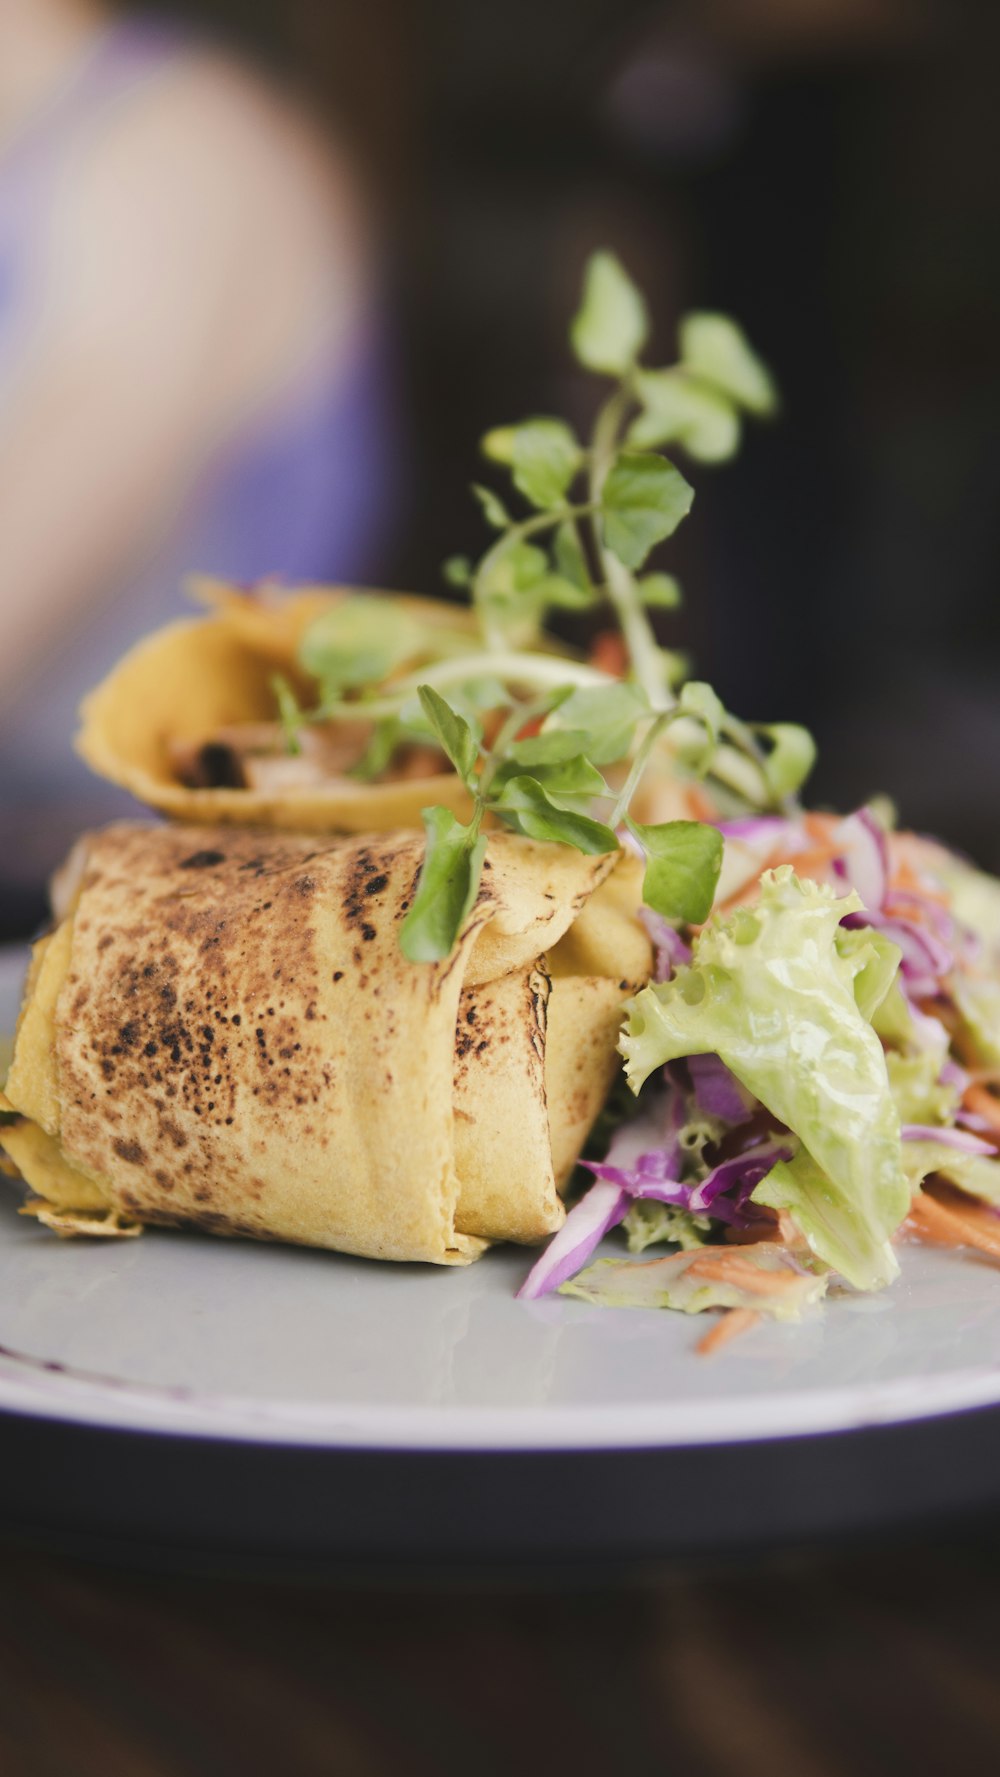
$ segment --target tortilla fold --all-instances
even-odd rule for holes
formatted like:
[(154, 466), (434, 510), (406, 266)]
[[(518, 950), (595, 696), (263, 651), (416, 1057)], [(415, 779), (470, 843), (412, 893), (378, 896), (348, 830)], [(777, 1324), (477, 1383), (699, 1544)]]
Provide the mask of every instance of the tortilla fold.
[(564, 1186), (619, 1066), (615, 1047), (622, 1003), (650, 973), (650, 946), (636, 919), (642, 867), (623, 851), (595, 857), (501, 833), (490, 836), (481, 891), (450, 958), (438, 964), (410, 964), (399, 949), (399, 926), (414, 893), (423, 853), (423, 836), (407, 831), (322, 839), (246, 829), (122, 824), (90, 837), (79, 884), (63, 921), (36, 947), (7, 1084), (0, 1142), (41, 1200), (32, 1210), (60, 1232), (124, 1233), (141, 1224), (195, 1225), (220, 1234), (297, 1242), (380, 1258), (463, 1265), (496, 1240), (536, 1241), (561, 1225)]
[[(138, 642), (84, 701), (75, 747), (94, 772), (129, 790), (141, 802), (177, 820), (273, 827), (296, 832), (363, 832), (419, 825), (422, 807), (444, 805), (467, 820), (471, 799), (454, 772), (374, 784), (344, 776), (313, 786), (289, 786), (276, 790), (188, 787), (178, 776), (171, 750), (187, 741), (196, 745), (235, 725), (273, 721), (278, 710), (272, 681), (277, 673), (286, 676), (307, 705), (315, 700), (315, 688), (297, 672), (296, 649), (310, 623), (349, 594), (349, 589), (305, 588), (280, 599), (239, 592), (220, 583), (201, 582), (199, 595), (212, 606), (209, 615), (175, 621)], [(442, 602), (395, 594), (392, 604), (419, 617), (422, 625), (474, 634), (470, 612)]]

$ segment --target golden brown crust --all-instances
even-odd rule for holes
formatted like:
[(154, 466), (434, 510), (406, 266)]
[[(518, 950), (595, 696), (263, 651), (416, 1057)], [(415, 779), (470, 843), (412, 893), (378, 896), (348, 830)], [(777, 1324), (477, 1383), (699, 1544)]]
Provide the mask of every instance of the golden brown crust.
[[(481, 892), (454, 955), (439, 965), (409, 965), (399, 950), (398, 931), (416, 887), (424, 844), (415, 832), (323, 839), (241, 830), (122, 825), (92, 837), (75, 909), (40, 958), (12, 1079), (12, 1103), (48, 1129), (47, 1177), (59, 1159), (59, 1199), (24, 1165), (25, 1177), (63, 1212), (111, 1208), (127, 1222), (196, 1224), (213, 1232), (296, 1241), (386, 1258), (468, 1263), (489, 1239), (537, 1240), (563, 1219), (557, 1192), (602, 1101), (614, 1067), (618, 1007), (635, 982), (600, 977), (599, 922), (584, 947), (588, 976), (559, 972), (560, 943), (589, 897), (606, 898), (610, 932), (621, 912), (608, 880), (621, 854), (595, 858), (502, 834), (491, 836)], [(43, 1159), (19, 1143), (38, 1172)]]

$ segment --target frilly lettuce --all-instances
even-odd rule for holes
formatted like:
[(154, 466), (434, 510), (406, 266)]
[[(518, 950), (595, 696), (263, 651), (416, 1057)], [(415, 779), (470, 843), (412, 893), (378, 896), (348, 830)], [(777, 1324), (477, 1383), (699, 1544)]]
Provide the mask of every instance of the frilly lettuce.
[(707, 1215), (693, 1213), (681, 1207), (650, 1200), (640, 1199), (634, 1202), (623, 1223), (630, 1253), (637, 1254), (643, 1252), (648, 1246), (660, 1243), (673, 1243), (685, 1250), (696, 1250), (703, 1246), (711, 1231), (712, 1223)]
[(637, 1092), (647, 1077), (666, 1062), (694, 1054), (714, 1052), (766, 1108), (802, 1141), (802, 1151), (791, 1162), (779, 1163), (754, 1191), (754, 1200), (789, 1212), (815, 1254), (861, 1289), (879, 1288), (899, 1272), (889, 1240), (909, 1208), (910, 1189), (903, 1170), (899, 1118), (892, 1096), (882, 1047), (867, 1017), (891, 984), (891, 946), (866, 929), (846, 933), (839, 922), (861, 906), (856, 893), (838, 899), (831, 888), (799, 879), (789, 865), (762, 875), (759, 901), (726, 917), (711, 920), (694, 942), (692, 964), (679, 967), (671, 981), (648, 986), (629, 1003), (620, 1045), (630, 1085)]

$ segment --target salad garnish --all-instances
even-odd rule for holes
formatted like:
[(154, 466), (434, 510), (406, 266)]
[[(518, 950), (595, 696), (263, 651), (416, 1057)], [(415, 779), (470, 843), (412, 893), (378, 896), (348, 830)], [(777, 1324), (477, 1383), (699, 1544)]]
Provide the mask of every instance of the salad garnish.
[[(979, 1015), (1000, 967), (1000, 886), (939, 844), (887, 827), (870, 807), (844, 819), (821, 814), (721, 822), (728, 844), (717, 910), (699, 930), (649, 918), (658, 949), (657, 979), (629, 1003), (621, 1043), (627, 1076), (639, 1093), (637, 1114), (619, 1124), (604, 1160), (589, 1166), (601, 1182), (582, 1197), (521, 1288), (529, 1298), (556, 1288), (589, 1301), (620, 1306), (664, 1305), (693, 1310), (723, 1302), (675, 1285), (676, 1260), (637, 1265), (615, 1259), (584, 1268), (595, 1248), (588, 1204), (599, 1188), (607, 1226), (622, 1221), (634, 1253), (661, 1242), (717, 1255), (730, 1307), (782, 1319), (809, 1308), (822, 1292), (785, 1292), (779, 1306), (750, 1281), (745, 1260), (775, 1242), (806, 1275), (838, 1288), (873, 1289), (892, 1281), (899, 1265), (894, 1247), (909, 1237), (1000, 1257), (1000, 1075), (995, 1058), (999, 1027)], [(574, 1270), (565, 1262), (575, 1235)]]
[[(645, 859), (642, 918), (656, 949), (655, 979), (627, 1004), (620, 1048), (633, 1103), (602, 1119), (606, 1147), (584, 1163), (592, 1179), (522, 1286), (526, 1299), (558, 1289), (592, 1303), (731, 1310), (737, 1327), (806, 1312), (830, 1289), (878, 1290), (896, 1277), (901, 1238), (965, 1245), (1000, 1258), (1000, 886), (939, 844), (896, 829), (892, 809), (876, 802), (845, 817), (806, 811), (798, 800), (816, 749), (798, 724), (743, 722), (658, 639), (653, 618), (681, 602), (678, 581), (651, 558), (690, 512), (694, 491), (667, 451), (709, 466), (733, 456), (747, 420), (770, 418), (778, 405), (771, 376), (734, 322), (716, 313), (684, 317), (674, 365), (649, 366), (646, 303), (617, 259), (604, 251), (591, 258), (569, 340), (578, 363), (606, 382), (588, 438), (557, 416), (539, 416), (491, 429), (482, 441), (484, 459), (510, 483), (473, 489), (494, 538), (477, 563), (452, 557), (445, 577), (469, 596), (475, 627), (427, 622), (388, 601), (343, 600), (307, 630), (297, 664), (319, 686), (315, 707), (304, 708), (287, 682), (275, 687), (285, 745), (293, 752), (313, 726), (368, 725), (356, 776), (376, 778), (416, 746), (448, 761), (469, 796), (465, 819), (443, 806), (425, 809), (426, 850), (418, 887), (400, 932), (403, 952), (416, 964), (447, 957), (477, 894), (490, 825), (597, 854), (628, 846)], [(615, 627), (583, 661), (545, 634), (550, 613), (604, 608)], [(685, 786), (682, 818), (658, 819), (653, 785)], [(632, 1256), (588, 1264), (605, 1233), (622, 1226)], [(674, 1249), (665, 1257), (635, 1260), (658, 1245)]]
[[(614, 255), (600, 251), (589, 262), (569, 339), (579, 364), (609, 382), (586, 441), (563, 419), (543, 415), (490, 430), (481, 442), (485, 459), (510, 477), (509, 493), (478, 485), (473, 490), (496, 537), (477, 563), (453, 557), (445, 567), (449, 583), (468, 592), (476, 622), (476, 635), (426, 625), (388, 600), (347, 599), (315, 620), (300, 646), (299, 665), (320, 687), (316, 707), (303, 710), (285, 679), (275, 689), (288, 750), (300, 748), (305, 727), (368, 720), (375, 725), (357, 774), (368, 777), (386, 769), (400, 749), (429, 743), (444, 755), (469, 792), (470, 815), (464, 822), (444, 807), (425, 811), (426, 856), (418, 889), (401, 929), (401, 946), (410, 961), (437, 961), (449, 953), (480, 882), (483, 822), (499, 823), (531, 838), (568, 844), (584, 852), (609, 852), (628, 841), (647, 858), (643, 895), (649, 908), (670, 919), (700, 922), (711, 910), (723, 852), (719, 828), (696, 820), (641, 822), (629, 813), (646, 773), (669, 764), (712, 787), (722, 808), (790, 811), (815, 754), (807, 731), (791, 724), (749, 724), (728, 713), (710, 685), (684, 677), (681, 658), (658, 642), (650, 612), (675, 608), (682, 596), (675, 577), (649, 566), (652, 551), (671, 536), (691, 509), (695, 491), (664, 450), (674, 447), (700, 463), (719, 463), (735, 454), (745, 418), (767, 418), (777, 407), (772, 378), (735, 323), (720, 314), (692, 313), (680, 322), (678, 363), (662, 369), (643, 363), (650, 328), (643, 298)], [(543, 625), (551, 611), (606, 608), (620, 633), (620, 671), (571, 658), (548, 642)]]

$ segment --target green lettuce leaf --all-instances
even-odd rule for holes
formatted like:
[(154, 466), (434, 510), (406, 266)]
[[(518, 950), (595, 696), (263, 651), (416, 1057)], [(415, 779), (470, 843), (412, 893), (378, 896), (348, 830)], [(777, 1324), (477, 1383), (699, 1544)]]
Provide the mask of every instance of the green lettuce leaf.
[[(760, 1243), (740, 1249), (737, 1262), (732, 1249), (719, 1249), (720, 1275), (712, 1279), (698, 1272), (711, 1263), (714, 1249), (702, 1247), (640, 1263), (612, 1259), (599, 1261), (560, 1286), (560, 1293), (598, 1305), (618, 1307), (668, 1308), (691, 1314), (714, 1308), (745, 1308), (765, 1313), (779, 1320), (799, 1320), (802, 1310), (819, 1301), (826, 1292), (828, 1276), (803, 1270), (787, 1249), (775, 1243)], [(752, 1283), (740, 1282), (739, 1270), (752, 1273)], [(773, 1288), (768, 1290), (767, 1277), (774, 1276)], [(721, 1274), (724, 1268), (733, 1273), (728, 1279)]]
[(905, 1055), (891, 1049), (885, 1054), (890, 1085), (901, 1123), (925, 1126), (951, 1124), (960, 1096), (957, 1086), (940, 1081), (939, 1074), (942, 1058), (937, 1052), (921, 1052)]
[(712, 1222), (708, 1216), (691, 1212), (679, 1207), (641, 1198), (635, 1202), (625, 1218), (623, 1225), (630, 1253), (640, 1254), (650, 1245), (661, 1243), (675, 1244), (684, 1250), (697, 1250), (703, 1246), (712, 1229)]
[(964, 1191), (1000, 1209), (1000, 1162), (983, 1155), (962, 1154), (947, 1144), (927, 1140), (904, 1142), (904, 1165), (911, 1187), (915, 1189), (931, 1174), (940, 1175)]
[(952, 911), (957, 919), (972, 930), (995, 956), (1000, 956), (1000, 881), (968, 864), (965, 860), (941, 847), (934, 859), (934, 873), (944, 881), (951, 894)]
[(628, 1004), (621, 1047), (630, 1084), (637, 1092), (649, 1074), (669, 1061), (698, 1053), (717, 1053), (735, 1075), (802, 1143), (806, 1154), (774, 1169), (755, 1191), (754, 1200), (789, 1212), (815, 1253), (860, 1288), (879, 1288), (899, 1271), (889, 1240), (909, 1207), (910, 1191), (902, 1167), (899, 1117), (892, 1096), (882, 1045), (858, 1005), (855, 983), (875, 953), (849, 941), (842, 950), (841, 918), (861, 905), (856, 894), (838, 899), (829, 887), (798, 879), (789, 865), (763, 875), (757, 905), (711, 921), (694, 941), (692, 963), (677, 970), (671, 981), (648, 986)]
[(842, 928), (837, 932), (835, 940), (839, 954), (856, 969), (853, 985), (854, 997), (863, 1018), (871, 1024), (895, 984), (901, 956), (900, 948), (881, 933), (871, 928), (848, 930)]
[(995, 978), (982, 978), (967, 976), (956, 970), (951, 979), (952, 995), (959, 1013), (963, 1032), (978, 1064), (987, 1067), (1000, 1066), (1000, 982)]

